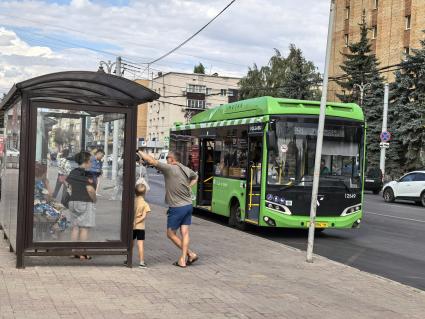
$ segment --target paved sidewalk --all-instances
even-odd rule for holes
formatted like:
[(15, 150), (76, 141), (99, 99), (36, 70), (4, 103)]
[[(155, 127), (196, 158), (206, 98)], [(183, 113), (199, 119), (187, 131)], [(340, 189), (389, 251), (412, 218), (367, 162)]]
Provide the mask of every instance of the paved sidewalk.
[(425, 318), (425, 293), (409, 287), (316, 256), (315, 264), (306, 264), (304, 253), (280, 244), (195, 217), (192, 234), (193, 248), (201, 254), (199, 263), (186, 269), (180, 269), (171, 265), (177, 258), (177, 251), (165, 237), (165, 210), (155, 205), (147, 224), (146, 261), (149, 265), (148, 269), (129, 269), (122, 266), (122, 257), (98, 257), (85, 262), (62, 257), (41, 257), (28, 259), (26, 270), (14, 269), (15, 256), (8, 252), (7, 243), (0, 239), (0, 318), (171, 318), (175, 319), (208, 318), (369, 318)]

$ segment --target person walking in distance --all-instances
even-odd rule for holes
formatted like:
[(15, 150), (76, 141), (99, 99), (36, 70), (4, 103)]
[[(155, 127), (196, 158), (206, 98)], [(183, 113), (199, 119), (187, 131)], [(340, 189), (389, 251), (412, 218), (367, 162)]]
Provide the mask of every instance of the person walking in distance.
[(58, 195), (63, 186), (67, 176), (68, 176), (72, 169), (70, 162), (68, 161), (69, 151), (68, 149), (64, 149), (62, 152), (61, 156), (58, 163), (58, 174), (53, 196), (55, 199)]
[[(167, 236), (177, 247), (181, 249), (181, 256), (173, 265), (184, 268), (188, 265), (192, 264), (198, 260), (198, 255), (189, 249), (190, 236), (189, 235), (189, 228), (191, 224), (192, 213), (193, 209), (192, 204), (192, 196), (191, 187), (197, 183), (198, 177), (196, 173), (187, 167), (180, 163), (182, 155), (178, 152), (169, 152), (166, 158), (167, 163), (161, 163), (157, 160), (139, 150), (140, 157), (149, 164), (155, 167), (164, 174), (165, 182), (165, 188), (166, 192), (165, 201), (169, 207), (167, 215)], [(180, 228), (181, 238), (176, 234)]]

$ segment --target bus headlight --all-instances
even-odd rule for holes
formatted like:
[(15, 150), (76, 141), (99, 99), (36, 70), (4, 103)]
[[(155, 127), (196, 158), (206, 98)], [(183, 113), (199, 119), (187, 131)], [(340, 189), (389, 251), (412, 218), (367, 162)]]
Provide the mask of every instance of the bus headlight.
[(266, 223), (268, 225), (274, 227), (276, 226), (276, 222), (271, 218), (267, 216), (264, 216), (263, 219)]
[(361, 207), (362, 208), (360, 204), (357, 205), (345, 208), (343, 212), (342, 212), (340, 216), (347, 216), (358, 212), (361, 211)]

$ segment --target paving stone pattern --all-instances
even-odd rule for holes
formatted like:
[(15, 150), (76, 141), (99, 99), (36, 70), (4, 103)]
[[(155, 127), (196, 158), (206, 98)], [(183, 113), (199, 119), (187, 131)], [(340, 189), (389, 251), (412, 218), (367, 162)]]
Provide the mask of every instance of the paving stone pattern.
[(313, 264), (306, 263), (304, 253), (292, 248), (202, 219), (195, 217), (192, 232), (193, 247), (200, 255), (199, 263), (186, 269), (181, 269), (171, 265), (177, 258), (177, 251), (165, 237), (165, 209), (154, 205), (153, 211), (147, 223), (146, 259), (149, 269), (128, 268), (121, 266), (124, 258), (117, 256), (96, 256), (92, 261), (81, 261), (63, 257), (27, 257), (27, 267), (22, 270), (15, 269), (15, 255), (9, 252), (7, 243), (0, 239), (0, 318), (171, 318), (175, 319), (208, 318), (371, 318), (425, 318), (425, 293), (421, 291), (318, 257)]

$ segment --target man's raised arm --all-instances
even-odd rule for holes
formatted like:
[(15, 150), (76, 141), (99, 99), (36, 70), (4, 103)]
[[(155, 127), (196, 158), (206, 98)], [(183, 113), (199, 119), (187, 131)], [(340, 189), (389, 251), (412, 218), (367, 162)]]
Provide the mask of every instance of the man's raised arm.
[(138, 151), (139, 156), (150, 165), (157, 167), (158, 163), (159, 163), (158, 160), (157, 160), (151, 156), (141, 151)]

